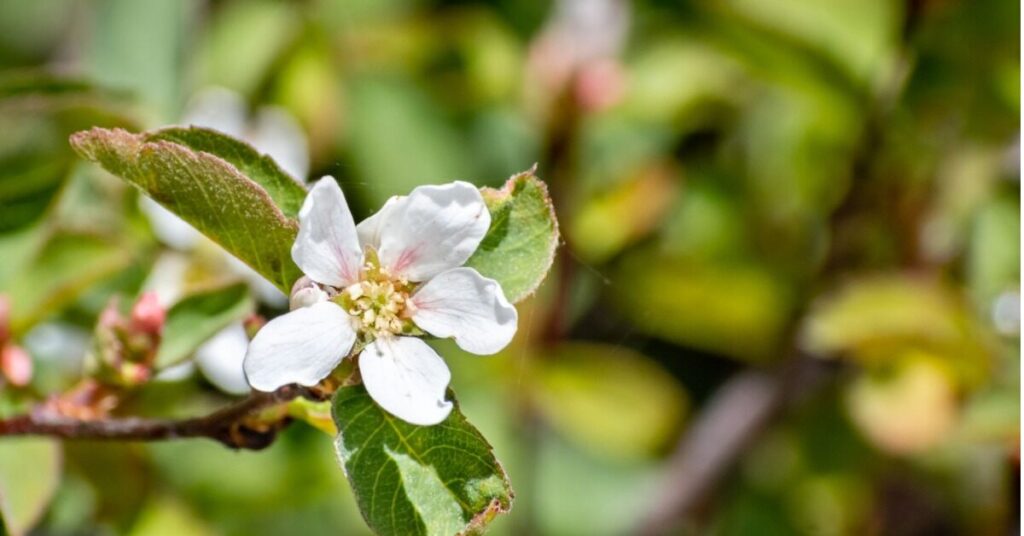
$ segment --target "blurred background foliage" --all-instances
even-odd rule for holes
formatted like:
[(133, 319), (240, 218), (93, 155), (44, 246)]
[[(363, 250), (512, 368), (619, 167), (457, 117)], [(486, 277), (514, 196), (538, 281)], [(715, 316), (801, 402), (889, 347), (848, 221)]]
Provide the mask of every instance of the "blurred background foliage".
[[(0, 289), (10, 299), (12, 339), (29, 351), (35, 368), (30, 384), (0, 386), (0, 412), (9, 415), (78, 381), (97, 316), (113, 294), (134, 298), (172, 254), (192, 289), (239, 279), (202, 248), (181, 248), (162, 235), (128, 186), (73, 157), (67, 135), (94, 125), (139, 129), (213, 119), (272, 154), (299, 178), (334, 175), (362, 217), (415, 185), (461, 179), (492, 186), (537, 162), (556, 203), (565, 243), (545, 286), (522, 306), (515, 344), (496, 358), (472, 358), (443, 342), (464, 411), (494, 445), (518, 492), (514, 510), (494, 524), (494, 534), (1005, 534), (1017, 531), (1019, 470), (1020, 205), (1019, 200), (1019, 5), (1009, 0), (736, 0), (669, 2), (662, 0), (247, 0), (5, 0), (0, 8)], [(56, 443), (43, 439), (0, 440), (0, 507), (8, 532), (48, 534), (365, 534), (327, 436), (299, 421), (264, 452), (234, 452), (205, 440), (147, 444)], [(202, 376), (180, 369), (142, 387), (121, 412), (143, 415), (191, 415), (214, 409), (230, 399)], [(772, 379), (770, 397), (728, 396), (728, 386), (753, 373)], [(741, 437), (734, 456), (719, 460), (729, 437)], [(282, 302), (266, 298), (258, 311), (278, 315)], [(686, 447), (724, 439), (720, 451)], [(765, 415), (749, 422), (720, 415)]]

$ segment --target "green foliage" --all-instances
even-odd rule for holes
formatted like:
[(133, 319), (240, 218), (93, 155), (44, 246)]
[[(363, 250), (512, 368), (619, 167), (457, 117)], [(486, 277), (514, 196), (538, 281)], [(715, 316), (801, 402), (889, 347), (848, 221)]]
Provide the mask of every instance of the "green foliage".
[[(269, 160), (256, 160), (256, 152), (242, 143), (211, 131), (173, 129), (135, 135), (122, 130), (93, 129), (75, 134), (71, 140), (73, 146), (83, 157), (101, 164), (108, 171), (123, 178), (194, 226), (234, 255), (242, 260), (286, 293), (302, 274), (291, 259), (290, 251), (299, 225), (275, 201), (293, 209), (296, 198), (305, 197), (302, 187), (291, 181)], [(233, 162), (245, 163), (241, 170)]]
[(423, 91), (400, 79), (368, 77), (352, 81), (350, 97), (353, 101), (350, 119), (351, 136), (347, 148), (351, 153), (353, 163), (364, 177), (372, 178), (366, 186), (366, 198), (372, 205), (381, 206), (391, 195), (403, 195), (424, 182), (437, 182), (475, 175), (474, 171), (467, 163), (465, 143)]
[(498, 514), (507, 512), (511, 508), (513, 493), (503, 469), (492, 453), (492, 448), (478, 431), (466, 421), (457, 404), (448, 418), (438, 425), (425, 427), (408, 424), (383, 411), (371, 398), (362, 386), (343, 387), (335, 394), (333, 414), (339, 431), (336, 447), (364, 518), (374, 531), (382, 535), (427, 535), (436, 536), (479, 532)]
[(10, 296), (12, 308), (12, 326), (15, 332), (22, 332), (40, 320), (73, 302), (78, 296), (103, 279), (127, 267), (136, 259), (130, 249), (95, 236), (69, 233), (59, 233), (50, 238), (25, 266), (8, 279), (0, 281), (0, 293)]
[(539, 363), (535, 396), (538, 410), (559, 431), (600, 455), (613, 458), (639, 459), (659, 453), (675, 438), (688, 405), (687, 398), (678, 383), (662, 368), (645, 356), (622, 347), (589, 343), (569, 343), (551, 349), (551, 358)]
[(789, 306), (787, 292), (781, 283), (759, 266), (722, 265), (712, 268), (642, 249), (622, 260), (615, 273), (614, 298), (628, 320), (640, 330), (670, 341), (748, 360), (766, 360), (777, 356), (777, 346), (786, 323)]
[(524, 172), (510, 178), (501, 189), (484, 188), (482, 192), (492, 218), (490, 229), (473, 256), (467, 261), (466, 265), (499, 282), (507, 298), (513, 303), (520, 301), (533, 293), (543, 280), (551, 266), (559, 239), (558, 224), (545, 184), (534, 176), (532, 172)]
[(62, 461), (60, 445), (56, 440), (45, 438), (6, 438), (0, 445), (0, 531), (4, 528), (12, 536), (21, 536), (27, 533), (43, 515), (59, 484)]
[(226, 287), (193, 294), (178, 302), (168, 311), (161, 342), (155, 364), (158, 369), (166, 368), (184, 360), (200, 345), (219, 331), (233, 322), (240, 320), (253, 311), (255, 302), (250, 295), (247, 284), (240, 283)]
[[(296, 275), (288, 251), (303, 190), (248, 146), (202, 130), (172, 129), (128, 136), (127, 145), (109, 130), (88, 148), (123, 170), (128, 183), (76, 161), (67, 136), (80, 129), (121, 127), (135, 133), (159, 125), (201, 123), (245, 136), (263, 153), (299, 140), (314, 172), (334, 175), (359, 215), (421, 184), (467, 179), (489, 187), (533, 162), (555, 189), (559, 226), (550, 218), (542, 185), (530, 178), (505, 190), (486, 190), (495, 225), (470, 265), (501, 281), (510, 300), (520, 300), (533, 290), (563, 232), (564, 273), (519, 305), (519, 328), (512, 346), (489, 360), (466, 355), (442, 340), (464, 413), (487, 438), (518, 485), (515, 510), (488, 526), (494, 533), (628, 535), (664, 499), (668, 473), (670, 443), (734, 426), (682, 428), (718, 411), (713, 394), (747, 366), (786, 373), (787, 402), (700, 501), (699, 514), (663, 533), (766, 534), (960, 533), (1001, 535), (1015, 527), (1012, 485), (1019, 470), (1020, 5), (1013, 2), (908, 2), (896, 0), (729, 0), (718, 2), (611, 1), (624, 14), (581, 22), (556, 2), (371, 0), (101, 0), (0, 0), (0, 292), (12, 300), (13, 341), (33, 355), (36, 374), (26, 390), (0, 383), (0, 411), (18, 412), (77, 382), (90, 328), (111, 294), (134, 295), (158, 278), (151, 259), (170, 257), (151, 232), (131, 183), (149, 193), (157, 174), (163, 200), (222, 245), (248, 250), (284, 291)], [(279, 410), (293, 421), (263, 452), (233, 452), (210, 440), (131, 444), (69, 442), (59, 490), (33, 533), (364, 534), (368, 532), (324, 434), (335, 427), (329, 404), (297, 401)], [(117, 414), (184, 417), (216, 411), (226, 400), (197, 381), (145, 384)], [(397, 503), (434, 512), (433, 527), (465, 524), (446, 487), (424, 499), (438, 477), (386, 450), (377, 457), (401, 480)], [(186, 355), (205, 331), (250, 307), (224, 296), (224, 303), (172, 312), (164, 353)], [(195, 289), (228, 283), (220, 253), (205, 245), (173, 253)], [(237, 91), (238, 110), (221, 107), (204, 116), (194, 104), (214, 86)], [(26, 449), (13, 456), (0, 438), (0, 465), (47, 472)], [(291, 114), (307, 139), (276, 137), (261, 128)], [(227, 176), (222, 198), (189, 197), (183, 186), (216, 185)], [(790, 361), (832, 357), (842, 364), (789, 368)], [(37, 74), (67, 69), (88, 77), (86, 81)], [(508, 224), (516, 214), (532, 214), (523, 227)], [(565, 37), (582, 48), (565, 55)], [(594, 27), (584, 40), (572, 30)]]
[(0, 234), (25, 228), (43, 217), (68, 175), (74, 162), (74, 155), (66, 143), (67, 136), (76, 131), (94, 126), (128, 126), (132, 124), (114, 103), (113, 96), (81, 81), (62, 79), (40, 74), (21, 74), (0, 77), (0, 208)]
[(261, 154), (248, 144), (210, 129), (193, 127), (189, 128), (166, 128), (151, 132), (148, 141), (165, 140), (185, 146), (197, 151), (217, 156), (233, 166), (247, 178), (255, 182), (267, 192), (277, 206), (288, 218), (296, 218), (306, 195), (305, 189), (293, 178), (284, 171), (268, 156)]
[(908, 353), (927, 353), (943, 356), (956, 373), (957, 379), (967, 385), (977, 385), (985, 378), (991, 367), (984, 344), (977, 326), (965, 308), (965, 304), (949, 289), (934, 281), (898, 276), (883, 277), (877, 276), (851, 280), (840, 289), (821, 298), (805, 321), (802, 333), (802, 344), (809, 351), (819, 355), (838, 355), (855, 360), (866, 366), (884, 365)]

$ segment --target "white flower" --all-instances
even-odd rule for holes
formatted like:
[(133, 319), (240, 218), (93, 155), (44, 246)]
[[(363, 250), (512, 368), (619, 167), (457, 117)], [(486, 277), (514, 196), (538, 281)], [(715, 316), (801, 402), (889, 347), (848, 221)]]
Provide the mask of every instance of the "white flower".
[(480, 355), (496, 354), (510, 342), (517, 328), (517, 311), (506, 299), (499, 284), (462, 265), (476, 249), (490, 226), (490, 215), (477, 188), (464, 182), (418, 187), (408, 196), (391, 198), (379, 212), (356, 226), (340, 189), (334, 180), (326, 176), (311, 189), (299, 214), (300, 228), (291, 256), (319, 292), (298, 290), (300, 307), (267, 323), (251, 342), (243, 367), (251, 386), (268, 392), (290, 383), (312, 386), (330, 374), (358, 341), (362, 348), (358, 362), (365, 389), (383, 409), (412, 424), (427, 425), (443, 422), (453, 407), (444, 397), (451, 375), (444, 361), (419, 337), (424, 334), (453, 339), (463, 350)]
[(195, 362), (199, 369), (210, 382), (224, 392), (235, 395), (244, 395), (250, 393), (250, 388), (243, 373), (242, 364), (249, 342), (249, 338), (242, 323), (235, 322), (223, 329), (198, 348), (195, 353)]

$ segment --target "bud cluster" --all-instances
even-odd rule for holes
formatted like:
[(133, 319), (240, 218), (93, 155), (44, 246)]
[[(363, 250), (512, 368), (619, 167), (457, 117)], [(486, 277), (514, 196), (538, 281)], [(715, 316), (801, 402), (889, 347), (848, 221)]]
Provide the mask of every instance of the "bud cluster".
[(166, 311), (159, 302), (155, 293), (149, 292), (144, 294), (135, 302), (127, 318), (120, 312), (117, 299), (112, 300), (101, 314), (96, 329), (91, 364), (95, 367), (94, 374), (102, 382), (119, 386), (132, 386), (144, 383), (150, 379), (166, 317)]

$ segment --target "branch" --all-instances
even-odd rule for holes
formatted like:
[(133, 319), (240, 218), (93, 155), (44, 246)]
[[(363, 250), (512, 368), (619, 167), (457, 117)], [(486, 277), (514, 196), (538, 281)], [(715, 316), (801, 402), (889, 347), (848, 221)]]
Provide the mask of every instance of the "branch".
[(656, 495), (658, 499), (643, 518), (636, 529), (637, 534), (652, 536), (666, 533), (681, 520), (692, 514), (733, 466), (734, 462), (749, 444), (795, 396), (805, 396), (827, 376), (827, 364), (813, 358), (801, 356), (794, 359), (775, 372), (751, 369), (736, 375), (719, 388), (688, 432), (683, 436), (671, 458), (665, 473), (664, 484)]
[(160, 419), (126, 418), (94, 420), (81, 420), (39, 411), (0, 420), (0, 436), (33, 435), (50, 436), (70, 440), (108, 440), (153, 441), (203, 437), (215, 440), (229, 447), (258, 450), (267, 447), (273, 440), (277, 431), (287, 425), (287, 421), (283, 420), (257, 427), (246, 422), (249, 417), (266, 408), (289, 401), (303, 395), (316, 395), (308, 389), (295, 385), (289, 385), (270, 393), (255, 392), (246, 398), (205, 416), (180, 420)]

